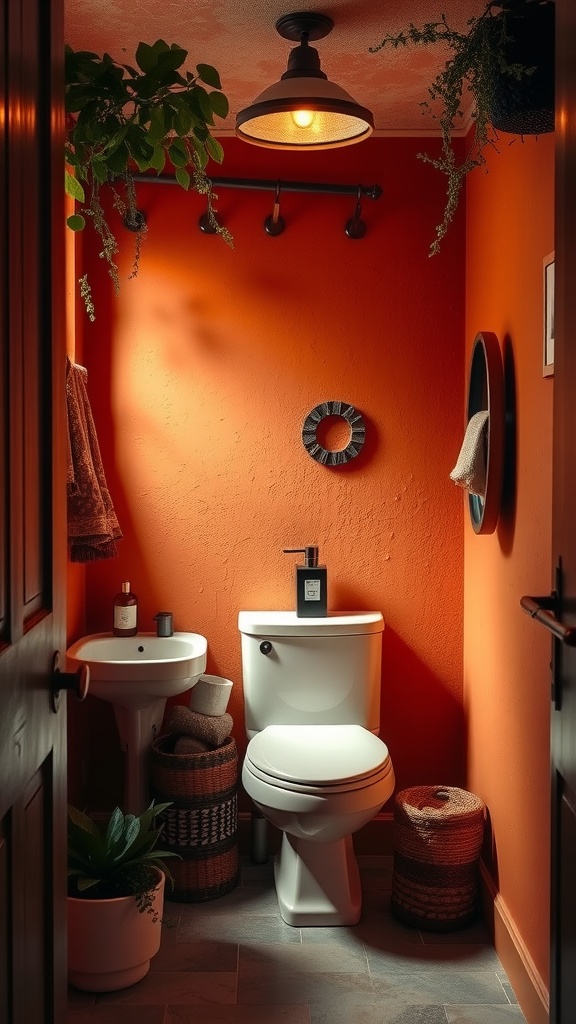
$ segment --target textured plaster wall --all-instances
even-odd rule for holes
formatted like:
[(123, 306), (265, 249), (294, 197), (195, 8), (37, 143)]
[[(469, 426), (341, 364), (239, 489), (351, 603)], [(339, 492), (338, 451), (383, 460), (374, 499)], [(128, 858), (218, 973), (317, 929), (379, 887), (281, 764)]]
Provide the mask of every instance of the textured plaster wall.
[(499, 337), (504, 352), (508, 386), (516, 394), (516, 469), (507, 479), (508, 502), (495, 534), (478, 538), (468, 524), (465, 529), (464, 652), (465, 705), (468, 737), (468, 783), (487, 802), (493, 845), (484, 855), (524, 953), (545, 987), (548, 976), (549, 944), (549, 680), (550, 639), (519, 609), (521, 595), (546, 593), (551, 587), (552, 413), (554, 381), (542, 376), (542, 260), (553, 248), (553, 202), (554, 136), (500, 145), (500, 153), (488, 153), (488, 174), (473, 172), (468, 186), (466, 339), (468, 355), (477, 330), (493, 330)]
[[(379, 140), (331, 153), (302, 155), (267, 152), (227, 139), (225, 165), (214, 174), (383, 185), (384, 198), (362, 204), (368, 232), (362, 241), (345, 238), (343, 226), (354, 210), (353, 198), (284, 194), (280, 200), (287, 231), (277, 239), (266, 236), (261, 225), (272, 209), (273, 193), (221, 190), (218, 207), (235, 240), (234, 250), (197, 228), (204, 201), (173, 186), (145, 185), (140, 196), (149, 227), (137, 280), (128, 281), (130, 252), (123, 247), (121, 295), (114, 300), (102, 262), (86, 238), (86, 259), (97, 309), (96, 323), (83, 322), (83, 352), (108, 481), (125, 535), (118, 558), (87, 567), (87, 631), (110, 630), (112, 596), (128, 578), (140, 599), (140, 630), (153, 629), (152, 615), (159, 609), (174, 610), (176, 628), (201, 632), (208, 638), (208, 670), (235, 681), (230, 707), (240, 748), (245, 748), (237, 613), (241, 608), (294, 608), (293, 558), (281, 548), (317, 544), (328, 569), (330, 609), (381, 608), (386, 621), (383, 652), (381, 733), (392, 753), (399, 786), (426, 783), (463, 784), (462, 652), (463, 498), (448, 478), (462, 441), (464, 398), (464, 268), (463, 217), (453, 226), (440, 257), (429, 259), (428, 246), (442, 211), (444, 184), (430, 167), (417, 160), (418, 140)], [(344, 468), (330, 470), (315, 463), (302, 448), (299, 431), (307, 411), (324, 399), (343, 399), (357, 406), (365, 418), (368, 438), (361, 456)], [(94, 700), (77, 714), (74, 726), (84, 737), (84, 793), (91, 804), (105, 807), (118, 795), (120, 767), (111, 711)]]

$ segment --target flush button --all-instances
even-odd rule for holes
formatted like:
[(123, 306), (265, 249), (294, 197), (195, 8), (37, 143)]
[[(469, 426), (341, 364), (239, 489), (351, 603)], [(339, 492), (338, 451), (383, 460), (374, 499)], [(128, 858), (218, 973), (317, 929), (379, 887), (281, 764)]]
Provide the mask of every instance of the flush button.
[(271, 642), (267, 641), (260, 642), (260, 651), (265, 655), (269, 655), (272, 650), (272, 646)]

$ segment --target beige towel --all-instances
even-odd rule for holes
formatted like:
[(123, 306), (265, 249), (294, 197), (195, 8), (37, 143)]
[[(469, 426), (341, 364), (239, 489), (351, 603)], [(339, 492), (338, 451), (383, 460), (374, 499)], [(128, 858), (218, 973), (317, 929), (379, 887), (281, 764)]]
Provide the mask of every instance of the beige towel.
[(487, 451), (488, 410), (481, 410), (472, 416), (467, 426), (464, 439), (456, 465), (450, 474), (450, 478), (458, 485), (467, 489), (470, 493), (484, 497), (486, 485)]
[(228, 713), (218, 716), (209, 716), (193, 711), (182, 705), (176, 705), (170, 713), (166, 723), (166, 730), (170, 735), (191, 736), (214, 748), (220, 746), (231, 733), (233, 722), (232, 718)]
[(67, 357), (66, 381), (68, 444), (67, 485), (68, 509), (68, 535), (71, 562), (85, 562), (117, 556), (116, 540), (122, 536), (105, 478), (98, 441), (86, 387), (87, 373), (85, 368), (71, 363)]

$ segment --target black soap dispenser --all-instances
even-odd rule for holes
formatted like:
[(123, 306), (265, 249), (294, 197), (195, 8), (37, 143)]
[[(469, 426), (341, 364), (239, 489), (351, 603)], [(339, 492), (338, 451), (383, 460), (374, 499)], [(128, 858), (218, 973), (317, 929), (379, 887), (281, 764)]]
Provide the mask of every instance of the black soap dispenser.
[(302, 549), (283, 549), (285, 553), (304, 553), (304, 565), (296, 564), (296, 611), (297, 617), (322, 617), (327, 615), (327, 566), (318, 564), (319, 550), (317, 546), (307, 546)]

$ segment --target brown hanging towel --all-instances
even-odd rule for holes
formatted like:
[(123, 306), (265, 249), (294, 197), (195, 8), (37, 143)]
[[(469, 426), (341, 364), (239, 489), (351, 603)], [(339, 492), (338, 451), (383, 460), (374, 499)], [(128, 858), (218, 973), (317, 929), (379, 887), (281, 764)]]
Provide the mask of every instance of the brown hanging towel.
[(67, 478), (68, 530), (70, 557), (71, 562), (85, 562), (113, 557), (118, 553), (116, 543), (122, 536), (105, 478), (98, 441), (86, 387), (87, 371), (84, 367), (73, 364), (67, 357), (66, 381), (68, 444)]

